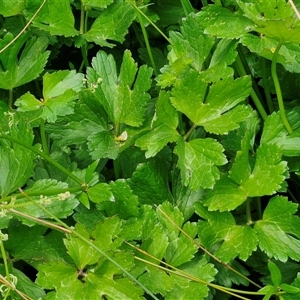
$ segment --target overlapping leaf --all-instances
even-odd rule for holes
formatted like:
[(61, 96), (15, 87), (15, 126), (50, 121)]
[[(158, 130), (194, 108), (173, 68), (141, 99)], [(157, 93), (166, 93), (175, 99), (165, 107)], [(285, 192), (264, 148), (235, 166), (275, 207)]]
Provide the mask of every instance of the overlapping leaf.
[[(115, 1), (109, 1), (113, 3), (102, 11), (99, 16), (94, 22), (91, 28), (84, 36), (88, 41), (95, 42), (101, 46), (112, 47), (115, 46), (107, 40), (110, 40), (119, 42), (123, 42), (128, 29), (135, 17), (134, 9), (132, 5), (126, 1), (120, 0)], [(88, 5), (92, 5), (98, 2), (97, 6), (108, 4), (108, 1), (101, 3), (99, 1), (95, 1)]]
[[(43, 70), (47, 61), (50, 52), (45, 50), (48, 45), (48, 39), (44, 36), (38, 38), (34, 37), (29, 38), (29, 34), (25, 34), (15, 42), (10, 47), (0, 54), (0, 88), (9, 90), (22, 85), (35, 79), (36, 79)], [(12, 40), (13, 36), (9, 33), (5, 35), (4, 40), (0, 40), (0, 49), (1, 49)], [(21, 53), (18, 53), (26, 41), (25, 46)]]
[(46, 73), (43, 78), (43, 100), (38, 100), (29, 92), (20, 97), (15, 103), (18, 107), (18, 111), (24, 112), (29, 111), (41, 110), (40, 117), (50, 122), (55, 122), (58, 116), (64, 116), (73, 113), (73, 108), (75, 104), (74, 100), (78, 99), (78, 93), (83, 86), (83, 81), (84, 75), (79, 73), (77, 74), (73, 71), (69, 71), (65, 70), (52, 73)]

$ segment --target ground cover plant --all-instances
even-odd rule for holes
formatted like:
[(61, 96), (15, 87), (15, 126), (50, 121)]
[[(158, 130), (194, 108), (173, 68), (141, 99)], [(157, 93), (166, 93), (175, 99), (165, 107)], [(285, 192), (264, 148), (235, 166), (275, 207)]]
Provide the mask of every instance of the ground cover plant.
[(299, 216), (300, 134), (299, 83), (300, 79), (300, 1), (271, 0), (267, 1), (233, 0), (214, 1), (160, 0), (0, 0), (0, 295), (4, 299), (300, 299), (300, 220)]

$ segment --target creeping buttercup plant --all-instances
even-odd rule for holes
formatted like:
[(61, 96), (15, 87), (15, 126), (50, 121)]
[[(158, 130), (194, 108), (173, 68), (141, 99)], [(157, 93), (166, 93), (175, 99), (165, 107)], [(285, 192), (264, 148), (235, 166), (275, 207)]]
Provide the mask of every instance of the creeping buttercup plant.
[(300, 295), (300, 220), (299, 216), (300, 134), (299, 83), (300, 63), (300, 2), (281, 0), (260, 1), (240, 0), (191, 1), (185, 0), (59, 0), (0, 0), (0, 269), (0, 294), (3, 299), (284, 299), (298, 299)]

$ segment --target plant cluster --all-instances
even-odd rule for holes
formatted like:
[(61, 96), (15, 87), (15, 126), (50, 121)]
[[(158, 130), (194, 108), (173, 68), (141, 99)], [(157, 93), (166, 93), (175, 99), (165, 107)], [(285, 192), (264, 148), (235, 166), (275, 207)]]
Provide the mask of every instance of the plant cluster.
[(300, 299), (300, 219), (299, 215), (300, 135), (299, 84), (300, 80), (300, 1), (273, 0), (265, 1), (237, 0), (193, 1), (183, 0), (0, 0), (0, 293), (3, 299), (206, 299)]

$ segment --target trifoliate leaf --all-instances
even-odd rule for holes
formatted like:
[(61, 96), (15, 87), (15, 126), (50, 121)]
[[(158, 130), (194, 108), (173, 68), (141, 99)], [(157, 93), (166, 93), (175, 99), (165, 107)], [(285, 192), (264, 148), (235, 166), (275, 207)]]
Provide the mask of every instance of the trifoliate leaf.
[(205, 204), (209, 207), (210, 210), (218, 210), (222, 211), (227, 210), (233, 210), (244, 202), (249, 197), (258, 197), (266, 195), (272, 195), (280, 189), (285, 179), (285, 173), (287, 169), (287, 164), (285, 161), (281, 161), (281, 150), (275, 145), (269, 145), (263, 144), (257, 149), (256, 156), (256, 160), (253, 169), (251, 167), (252, 164), (248, 156), (248, 149), (244, 147), (244, 151), (238, 152), (229, 177), (228, 179), (225, 174), (216, 184), (213, 190), (207, 192)]
[(103, 106), (111, 121), (116, 124), (123, 123), (137, 127), (143, 123), (145, 117), (146, 105), (150, 98), (150, 96), (146, 92), (150, 87), (151, 82), (150, 79), (152, 72), (150, 68), (143, 66), (138, 70), (137, 65), (131, 56), (131, 52), (127, 50), (124, 54), (120, 74), (118, 78), (114, 58), (104, 52), (100, 51), (92, 61), (93, 69), (88, 69), (88, 80), (89, 84), (93, 84), (90, 79), (98, 77), (96, 85), (95, 95)]
[(192, 190), (197, 190), (201, 188), (212, 188), (220, 176), (217, 166), (224, 165), (227, 161), (225, 156), (223, 153), (223, 147), (216, 140), (209, 138), (204, 139), (196, 139), (189, 142), (184, 142), (183, 139), (180, 139), (174, 151), (179, 158), (178, 165), (181, 171), (182, 181), (185, 186), (189, 186)]
[(78, 99), (78, 93), (83, 85), (83, 74), (76, 74), (75, 71), (59, 71), (50, 74), (46, 73), (43, 78), (43, 98), (40, 102), (38, 99), (34, 100), (33, 96), (28, 93), (20, 97), (15, 103), (18, 107), (18, 111), (24, 112), (25, 111), (31, 111), (41, 109), (42, 111), (40, 117), (50, 122), (55, 122), (58, 116), (64, 116), (73, 113), (74, 100)]
[(231, 112), (227, 112), (249, 96), (251, 88), (251, 81), (249, 77), (245, 77), (234, 80), (230, 77), (218, 81), (210, 87), (208, 95), (206, 96), (208, 87), (206, 83), (203, 79), (203, 75), (205, 78), (205, 71), (202, 75), (193, 70), (190, 70), (183, 79), (178, 79), (172, 91), (172, 96), (171, 101), (175, 108), (183, 113), (196, 124), (202, 126), (210, 132), (218, 134), (223, 134), (233, 129), (238, 128), (238, 123), (244, 120), (250, 116), (251, 112), (249, 108), (242, 106)]
[(256, 222), (254, 228), (256, 230), (259, 241), (259, 247), (267, 254), (269, 258), (274, 258), (283, 262), (286, 262), (290, 258), (297, 261), (300, 261), (300, 255), (299, 251), (300, 245), (300, 238), (298, 230), (300, 224), (300, 220), (298, 216), (293, 216), (297, 210), (297, 204), (290, 202), (288, 202), (286, 198), (281, 196), (274, 196), (269, 202), (264, 212), (262, 220)]
[[(33, 24), (39, 28), (49, 32), (52, 35), (74, 36), (78, 34), (78, 31), (74, 27), (75, 21), (70, 4), (69, 0), (53, 1), (46, 1), (42, 8), (33, 20)], [(29, 20), (40, 6), (40, 3), (33, 1), (28, 1), (26, 8), (26, 16)]]
[(240, 12), (233, 12), (230, 10), (221, 6), (214, 5), (203, 8), (197, 15), (197, 21), (205, 28), (204, 33), (223, 38), (233, 39), (242, 37), (246, 33), (253, 30), (255, 24), (250, 20), (246, 17), (242, 16)]
[[(38, 38), (34, 37), (28, 39), (28, 35), (24, 35), (15, 42), (10, 47), (0, 54), (0, 60), (1, 64), (0, 71), (0, 88), (9, 90), (22, 85), (36, 79), (43, 70), (47, 61), (50, 51), (45, 51), (48, 44), (48, 39), (44, 36)], [(0, 48), (2, 49), (6, 44), (12, 40), (12, 35), (8, 33), (3, 40), (0, 40)], [(22, 51), (21, 55), (18, 53), (26, 41), (24, 49)]]
[(109, 40), (119, 42), (123, 42), (128, 29), (135, 17), (134, 9), (132, 5), (126, 1), (120, 0), (115, 1), (104, 10), (100, 14), (99, 16), (92, 25), (91, 29), (84, 35), (87, 41), (96, 43), (101, 46), (112, 47), (115, 45), (107, 41)]
[(1, 130), (0, 137), (0, 194), (2, 198), (13, 192), (23, 186), (32, 175), (35, 164), (34, 160), (36, 156), (30, 149), (13, 142), (3, 139), (2, 136), (6, 134), (28, 146), (31, 147), (33, 142), (34, 137), (32, 129), (29, 123), (28, 123), (22, 119), (18, 120), (18, 116), (16, 114), (0, 109), (0, 119), (1, 117), (0, 126)]
[(222, 243), (214, 254), (223, 262), (228, 262), (238, 256), (241, 259), (246, 261), (251, 254), (257, 248), (258, 238), (255, 231), (249, 225), (237, 225), (231, 213), (227, 212), (210, 212), (199, 203), (198, 202), (195, 206), (196, 213), (202, 218), (207, 221), (199, 221), (198, 230), (202, 243), (208, 250), (213, 248), (217, 243)]

